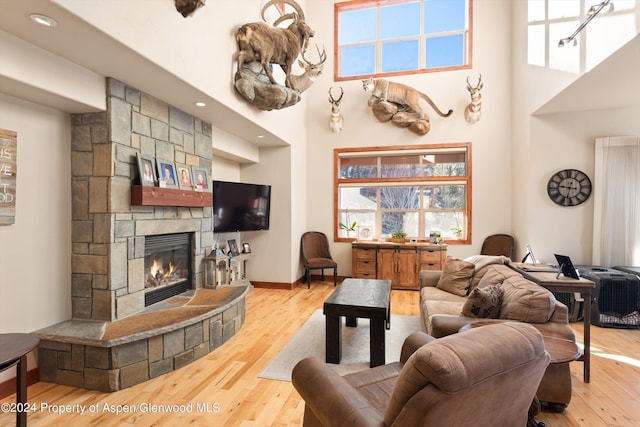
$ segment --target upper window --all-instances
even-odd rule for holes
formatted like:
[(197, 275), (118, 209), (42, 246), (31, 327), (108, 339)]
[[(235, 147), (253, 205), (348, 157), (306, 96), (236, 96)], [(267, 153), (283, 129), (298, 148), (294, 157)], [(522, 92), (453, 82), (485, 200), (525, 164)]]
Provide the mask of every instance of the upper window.
[(439, 233), (445, 242), (471, 243), (471, 145), (467, 143), (446, 144), (400, 147), (334, 149), (335, 175), (335, 225), (334, 239), (347, 241), (355, 239), (358, 226), (372, 229), (376, 237), (387, 238), (395, 231), (404, 230), (410, 238), (429, 239), (433, 233)]
[(335, 4), (335, 18), (337, 33), (335, 40), (337, 59), (335, 63), (335, 80), (356, 79), (371, 76), (384, 76), (468, 68), (471, 64), (471, 0), (355, 0)]
[[(598, 2), (593, 0), (528, 0), (528, 64), (579, 74), (589, 71), (607, 57), (637, 35), (636, 12), (637, 0), (615, 0), (603, 9), (582, 30), (575, 34), (581, 24), (587, 20), (592, 6), (598, 6)], [(574, 34), (576, 38), (560, 47), (559, 41)]]

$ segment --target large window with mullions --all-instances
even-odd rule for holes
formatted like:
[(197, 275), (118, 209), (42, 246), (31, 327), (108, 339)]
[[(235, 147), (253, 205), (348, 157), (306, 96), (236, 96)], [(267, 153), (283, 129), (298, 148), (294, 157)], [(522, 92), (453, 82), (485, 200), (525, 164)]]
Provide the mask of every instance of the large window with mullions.
[(356, 236), (354, 232), (347, 230), (353, 225), (372, 228), (376, 237), (386, 238), (398, 230), (405, 231), (410, 238), (426, 239), (434, 232), (439, 232), (445, 242), (456, 242), (471, 243), (471, 143), (452, 143), (402, 147), (379, 147), (334, 149), (335, 174), (334, 239), (340, 241), (353, 240)]
[(354, 0), (335, 4), (334, 18), (336, 30), (335, 45), (336, 58), (335, 65), (335, 80), (357, 79), (372, 76), (386, 76), (467, 68), (471, 68), (472, 0)]

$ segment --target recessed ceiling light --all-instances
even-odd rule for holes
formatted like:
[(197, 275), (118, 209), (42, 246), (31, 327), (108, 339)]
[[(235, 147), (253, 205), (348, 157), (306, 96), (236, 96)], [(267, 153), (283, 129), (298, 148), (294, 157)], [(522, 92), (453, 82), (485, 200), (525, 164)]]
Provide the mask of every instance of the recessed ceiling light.
[(199, 107), (203, 107), (207, 105), (205, 102), (195, 102), (195, 105)]
[(54, 19), (48, 16), (34, 13), (30, 15), (30, 19), (34, 22), (44, 26), (51, 27), (53, 27), (57, 25), (57, 21)]
[(264, 135), (257, 135), (257, 138), (261, 139), (264, 138)]

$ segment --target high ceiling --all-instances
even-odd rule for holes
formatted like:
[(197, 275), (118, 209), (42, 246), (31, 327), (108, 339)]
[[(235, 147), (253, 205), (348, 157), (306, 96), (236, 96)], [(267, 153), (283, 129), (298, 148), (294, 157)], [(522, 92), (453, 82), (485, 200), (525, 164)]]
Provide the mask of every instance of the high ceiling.
[(640, 35), (637, 36), (593, 69), (579, 78), (574, 82), (536, 111), (536, 114), (549, 114), (576, 111), (580, 111), (627, 108), (640, 106)]
[[(116, 78), (145, 92), (163, 100), (197, 117), (230, 134), (237, 136), (258, 146), (283, 144), (280, 139), (236, 112), (172, 74), (60, 7), (48, 0), (0, 0), (0, 29), (27, 42), (68, 60), (100, 75)], [(43, 89), (7, 78), (2, 75), (2, 67), (0, 63), (0, 92), (73, 113), (88, 111), (87, 106)], [(29, 17), (33, 12), (55, 17), (58, 23), (54, 31), (33, 23)], [(207, 107), (196, 107), (193, 100), (201, 100), (207, 103)], [(266, 136), (258, 139), (257, 134)]]
[[(116, 78), (136, 87), (210, 123), (215, 127), (259, 146), (281, 144), (281, 140), (246, 118), (163, 69), (137, 53), (48, 0), (0, 0), (0, 29), (21, 39), (99, 74)], [(637, 79), (640, 74), (640, 35), (626, 45), (588, 73), (582, 76), (539, 109), (535, 114), (547, 114), (574, 111), (622, 108), (640, 105), (640, 86)], [(87, 112), (86, 106), (36, 87), (3, 77), (0, 64), (0, 92), (71, 112)], [(54, 15), (59, 23), (54, 32), (30, 22), (29, 15), (35, 12)], [(205, 108), (194, 107), (194, 99), (203, 100), (208, 104)], [(267, 138), (256, 138), (261, 133)]]

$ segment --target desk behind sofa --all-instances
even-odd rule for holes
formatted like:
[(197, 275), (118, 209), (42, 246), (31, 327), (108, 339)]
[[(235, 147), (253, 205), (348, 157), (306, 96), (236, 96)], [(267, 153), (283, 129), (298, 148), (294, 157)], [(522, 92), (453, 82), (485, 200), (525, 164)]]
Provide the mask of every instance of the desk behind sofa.
[(576, 279), (568, 278), (563, 276), (557, 277), (557, 273), (553, 272), (530, 272), (516, 266), (512, 265), (510, 266), (520, 273), (529, 280), (551, 291), (562, 292), (579, 292), (585, 300), (583, 317), (584, 325), (584, 348), (582, 357), (580, 358), (584, 363), (584, 369), (583, 376), (585, 384), (590, 382), (590, 330), (591, 308), (591, 292), (595, 285), (593, 281), (582, 278)]

